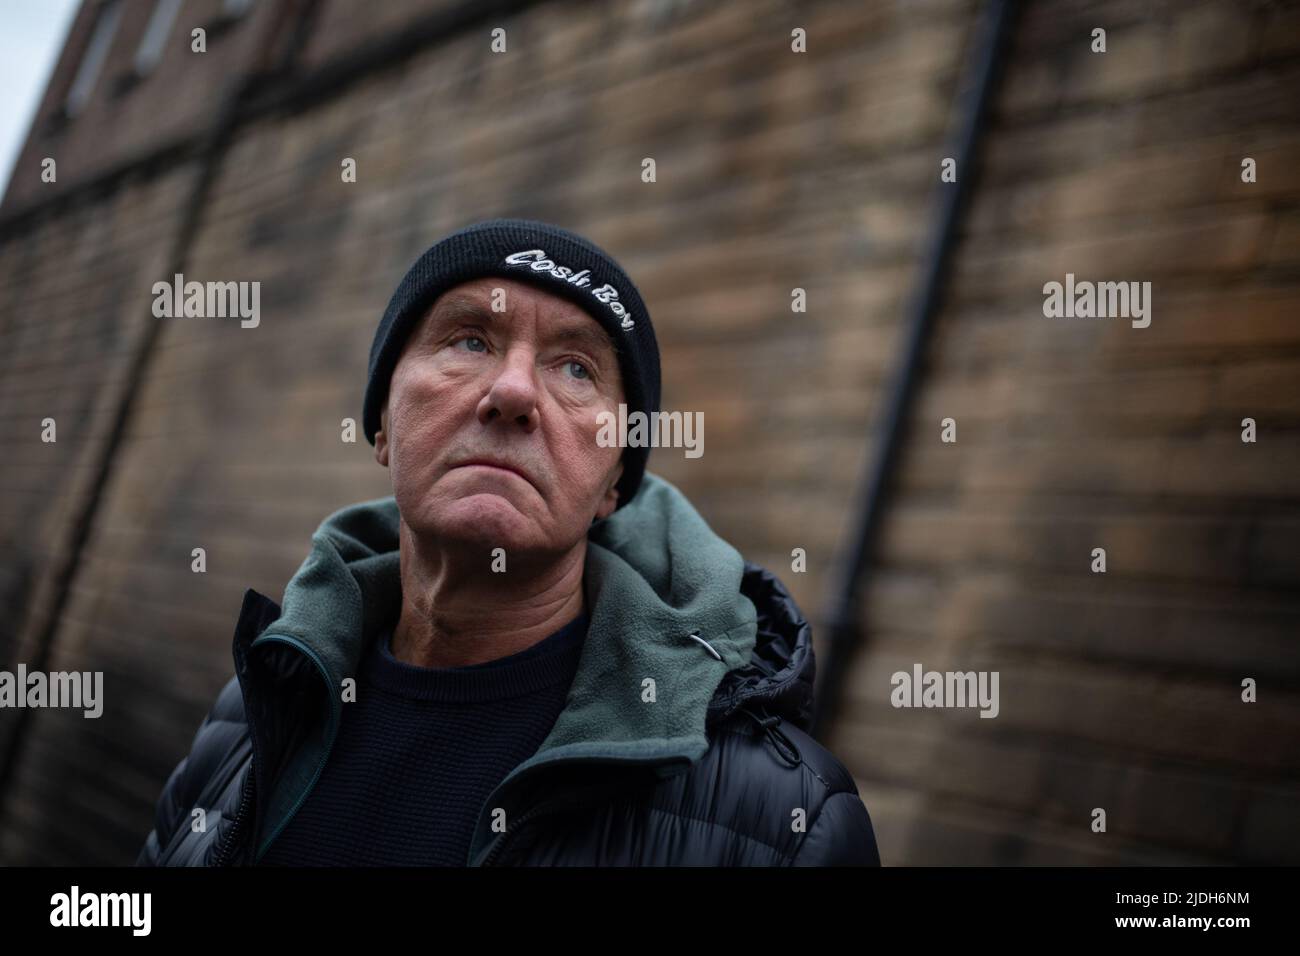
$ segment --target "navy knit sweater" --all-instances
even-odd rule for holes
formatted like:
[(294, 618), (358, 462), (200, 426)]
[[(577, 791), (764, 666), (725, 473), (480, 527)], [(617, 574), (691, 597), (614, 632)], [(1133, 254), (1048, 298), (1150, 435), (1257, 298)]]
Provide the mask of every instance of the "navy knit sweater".
[(511, 770), (537, 751), (563, 708), (586, 635), (588, 618), (582, 613), (564, 628), (521, 652), (487, 663), (451, 668), (423, 668), (396, 660), (391, 653), (391, 631), (372, 641), (358, 670), (357, 701), (345, 703), (338, 736), (316, 786), (262, 859), (261, 865), (320, 866), (342, 865), (465, 866), (472, 834), (484, 801)]

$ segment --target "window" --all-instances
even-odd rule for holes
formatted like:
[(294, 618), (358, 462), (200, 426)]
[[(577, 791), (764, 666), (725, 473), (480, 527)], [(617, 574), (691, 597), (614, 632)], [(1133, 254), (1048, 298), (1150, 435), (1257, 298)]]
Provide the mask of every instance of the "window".
[(107, 56), (120, 19), (121, 11), (121, 0), (108, 0), (99, 6), (89, 42), (86, 46), (78, 70), (65, 98), (64, 109), (69, 116), (79, 113), (90, 97)]
[(158, 0), (146, 28), (135, 57), (135, 69), (137, 74), (144, 76), (151, 72), (159, 62), (183, 0)]

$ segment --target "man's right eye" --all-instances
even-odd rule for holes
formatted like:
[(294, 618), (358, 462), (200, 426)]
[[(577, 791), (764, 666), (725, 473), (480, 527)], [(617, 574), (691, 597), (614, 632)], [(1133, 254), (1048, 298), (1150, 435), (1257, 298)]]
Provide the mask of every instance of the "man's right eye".
[(457, 343), (477, 343), (469, 345), (469, 351), (486, 351), (486, 343), (482, 338), (476, 335), (468, 335), (459, 339)]

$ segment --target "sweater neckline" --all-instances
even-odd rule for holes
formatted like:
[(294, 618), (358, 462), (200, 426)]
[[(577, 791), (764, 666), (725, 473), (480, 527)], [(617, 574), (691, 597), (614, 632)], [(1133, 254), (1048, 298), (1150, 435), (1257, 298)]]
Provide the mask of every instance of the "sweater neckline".
[(386, 628), (372, 644), (360, 670), (360, 676), (371, 685), (395, 695), (414, 700), (468, 703), (509, 698), (537, 692), (574, 676), (587, 631), (588, 619), (585, 611), (555, 632), (525, 649), (498, 659), (471, 665), (432, 669), (397, 660), (391, 652), (392, 627)]

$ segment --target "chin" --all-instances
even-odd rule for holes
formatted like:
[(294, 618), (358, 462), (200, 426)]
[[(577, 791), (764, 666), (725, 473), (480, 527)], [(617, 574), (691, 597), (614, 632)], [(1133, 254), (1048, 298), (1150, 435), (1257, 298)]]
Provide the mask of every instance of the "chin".
[(532, 520), (522, 512), (520, 506), (503, 495), (483, 492), (465, 496), (441, 504), (436, 513), (430, 515), (431, 530), (440, 537), (493, 548), (502, 546), (507, 553), (522, 548), (535, 530)]

